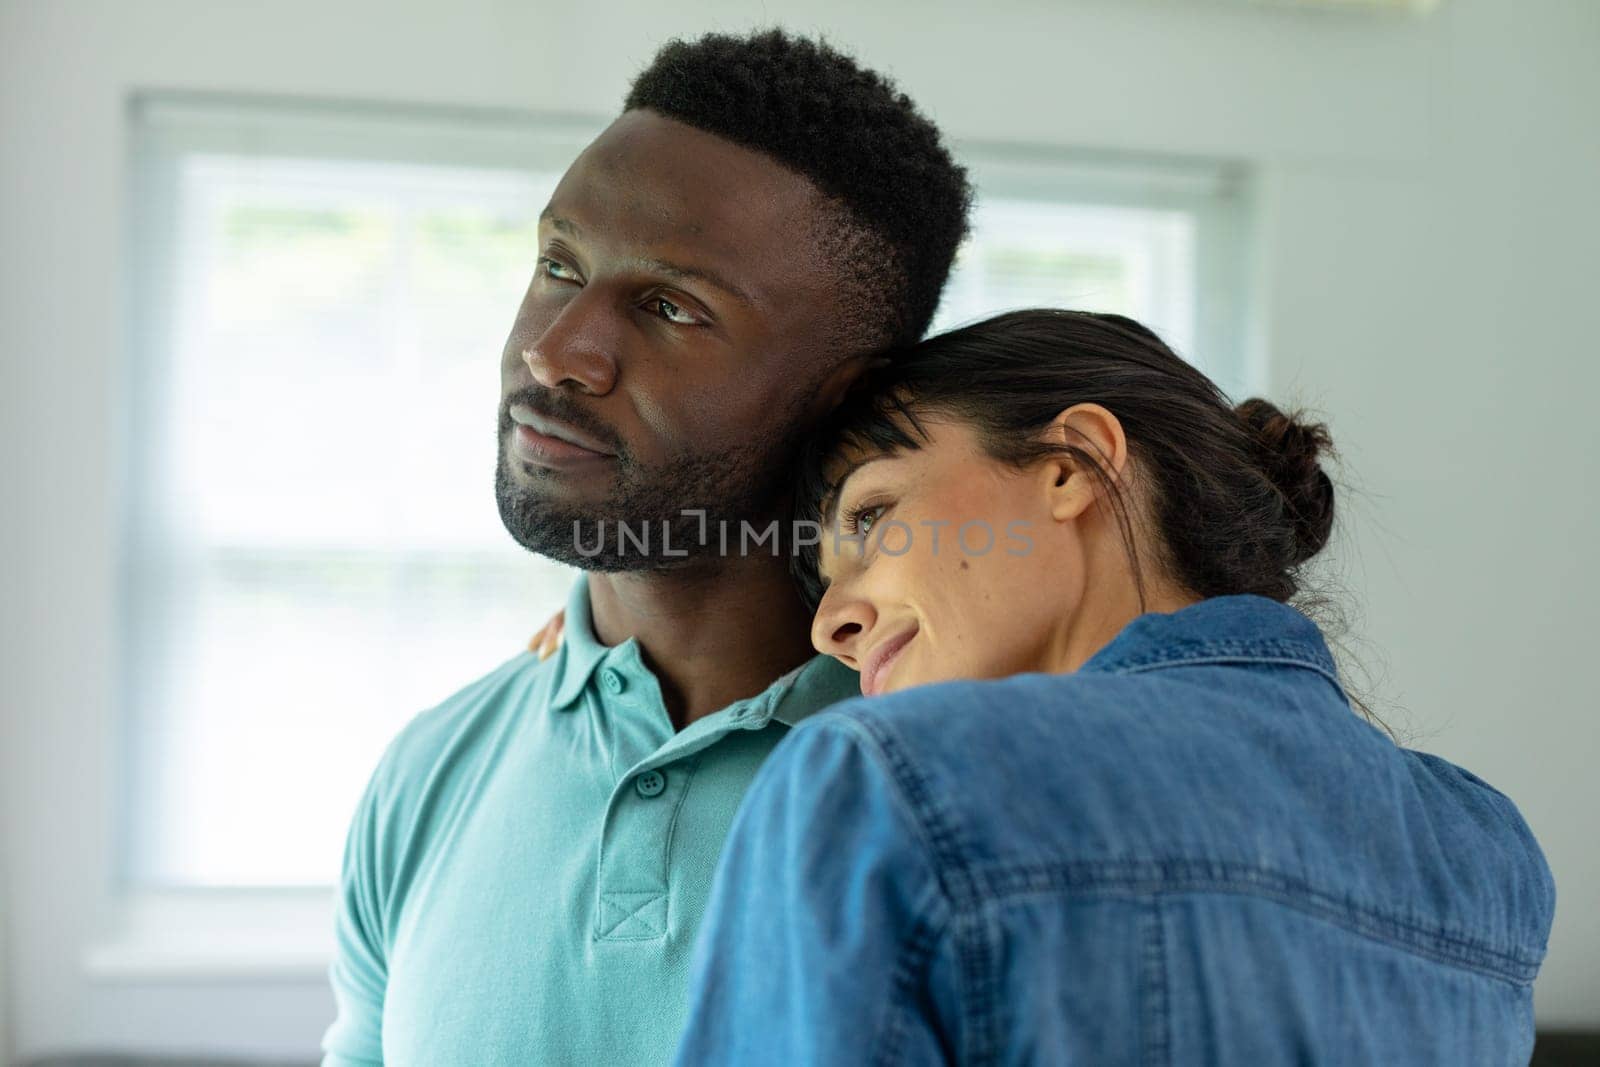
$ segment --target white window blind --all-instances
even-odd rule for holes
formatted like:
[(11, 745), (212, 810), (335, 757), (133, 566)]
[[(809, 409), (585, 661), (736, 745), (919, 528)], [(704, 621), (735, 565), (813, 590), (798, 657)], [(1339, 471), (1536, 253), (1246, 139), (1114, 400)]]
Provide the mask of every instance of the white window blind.
[[(502, 529), (492, 493), (500, 350), (534, 263), (536, 219), (564, 168), (604, 123), (544, 121), (517, 115), (416, 115), (374, 110), (292, 108), (157, 98), (134, 107), (133, 341), (124, 456), (127, 474), (124, 871), (130, 884), (155, 887), (276, 887), (333, 883), (349, 814), (384, 744), (409, 718), (512, 656), (566, 595), (572, 572), (525, 553)], [(980, 190), (972, 241), (963, 249), (935, 327), (941, 329), (1013, 307), (1051, 305), (1123, 312), (1147, 322), (1230, 387), (1244, 377), (1237, 188), (1219, 169), (1116, 168), (1070, 159), (1024, 159), (972, 145), (963, 149)]]

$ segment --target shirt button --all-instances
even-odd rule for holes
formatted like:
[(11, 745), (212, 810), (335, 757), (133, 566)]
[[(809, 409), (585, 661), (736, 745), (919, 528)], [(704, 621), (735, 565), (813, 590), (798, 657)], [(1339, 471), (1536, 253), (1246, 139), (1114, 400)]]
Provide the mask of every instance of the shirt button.
[(625, 687), (624, 679), (619, 672), (608, 668), (602, 672), (602, 687), (611, 694), (620, 694)]
[(637, 792), (644, 798), (651, 798), (660, 794), (665, 789), (665, 775), (658, 771), (652, 770), (639, 775), (635, 782)]

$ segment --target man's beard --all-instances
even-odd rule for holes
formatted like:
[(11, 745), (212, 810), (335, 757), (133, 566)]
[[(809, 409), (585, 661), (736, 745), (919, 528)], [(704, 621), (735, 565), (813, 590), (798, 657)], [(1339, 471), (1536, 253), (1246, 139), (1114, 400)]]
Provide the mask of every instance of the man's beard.
[[(500, 517), (515, 541), (528, 550), (587, 571), (634, 571), (670, 569), (725, 555), (786, 555), (792, 551), (788, 501), (789, 478), (806, 428), (792, 411), (783, 425), (763, 440), (749, 441), (744, 447), (683, 454), (658, 468), (639, 463), (624, 450), (614, 458), (615, 481), (609, 497), (595, 504), (570, 504), (536, 466), (533, 484), (516, 481), (509, 465), (518, 462), (501, 444), (494, 483)], [(776, 519), (776, 535), (768, 532)]]

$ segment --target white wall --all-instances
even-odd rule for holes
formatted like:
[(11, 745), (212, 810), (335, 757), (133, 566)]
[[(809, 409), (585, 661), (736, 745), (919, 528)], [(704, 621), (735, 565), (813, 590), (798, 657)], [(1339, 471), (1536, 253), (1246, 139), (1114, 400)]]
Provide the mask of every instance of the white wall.
[[(8, 951), (10, 916), (6, 899), (7, 889), (5, 883), (3, 845), (0, 845), (0, 1067), (6, 1067), (11, 1062), (9, 1052), (12, 1047), (10, 1028), (11, 972)], [(0, 831), (0, 841), (4, 841), (4, 834)]]
[[(1239, 158), (1260, 168), (1264, 339), (1274, 396), (1302, 395), (1328, 412), (1363, 492), (1344, 559), (1365, 612), (1368, 661), (1388, 669), (1383, 693), (1405, 707), (1391, 719), (1513, 796), (1539, 835), (1557, 875), (1560, 903), (1552, 948), (1536, 994), (1543, 1025), (1600, 1023), (1600, 849), (1596, 849), (1598, 710), (1587, 684), (1600, 526), (1593, 490), (1600, 223), (1600, 5), (1590, 0), (1447, 0), (1432, 18), (1408, 18), (1192, 3), (995, 0), (988, 4), (830, 0), (795, 15), (771, 5), (765, 15), (830, 36), (893, 75), (953, 136)], [(12, 1035), (22, 1052), (111, 1043), (205, 1047), (228, 1035), (259, 1052), (312, 1052), (332, 1002), (316, 980), (262, 982), (240, 1010), (236, 986), (91, 982), (81, 971), (82, 949), (104, 922), (112, 751), (114, 456), (110, 453), (122, 355), (123, 103), (129, 90), (154, 87), (608, 113), (661, 36), (750, 23), (749, 4), (732, 2), (544, 4), (467, 0), (433, 4), (283, 0), (262, 6), (189, 0), (0, 0), (0, 559), (0, 712), (9, 877)]]

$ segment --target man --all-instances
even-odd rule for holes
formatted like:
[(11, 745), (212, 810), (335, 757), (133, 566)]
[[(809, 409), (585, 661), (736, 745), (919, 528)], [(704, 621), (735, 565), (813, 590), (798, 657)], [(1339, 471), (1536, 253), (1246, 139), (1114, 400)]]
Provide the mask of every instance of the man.
[(689, 953), (728, 824), (757, 766), (786, 731), (809, 714), (858, 691), (856, 674), (810, 649), (808, 617), (772, 541), (740, 542), (786, 516), (781, 489), (798, 440), (877, 351), (924, 333), (965, 228), (972, 192), (932, 126), (889, 83), (826, 46), (773, 32), (668, 44), (633, 84), (621, 116), (573, 162), (540, 218), (538, 264), (503, 351), (496, 488), (500, 512), (512, 536), (529, 550), (585, 568), (567, 600), (564, 648), (548, 661), (526, 651), (413, 720), (387, 748), (362, 797), (347, 837), (332, 979), (340, 1014), (323, 1039), (324, 1067), (386, 1063), (427, 1065), (665, 1063), (684, 1020)]

